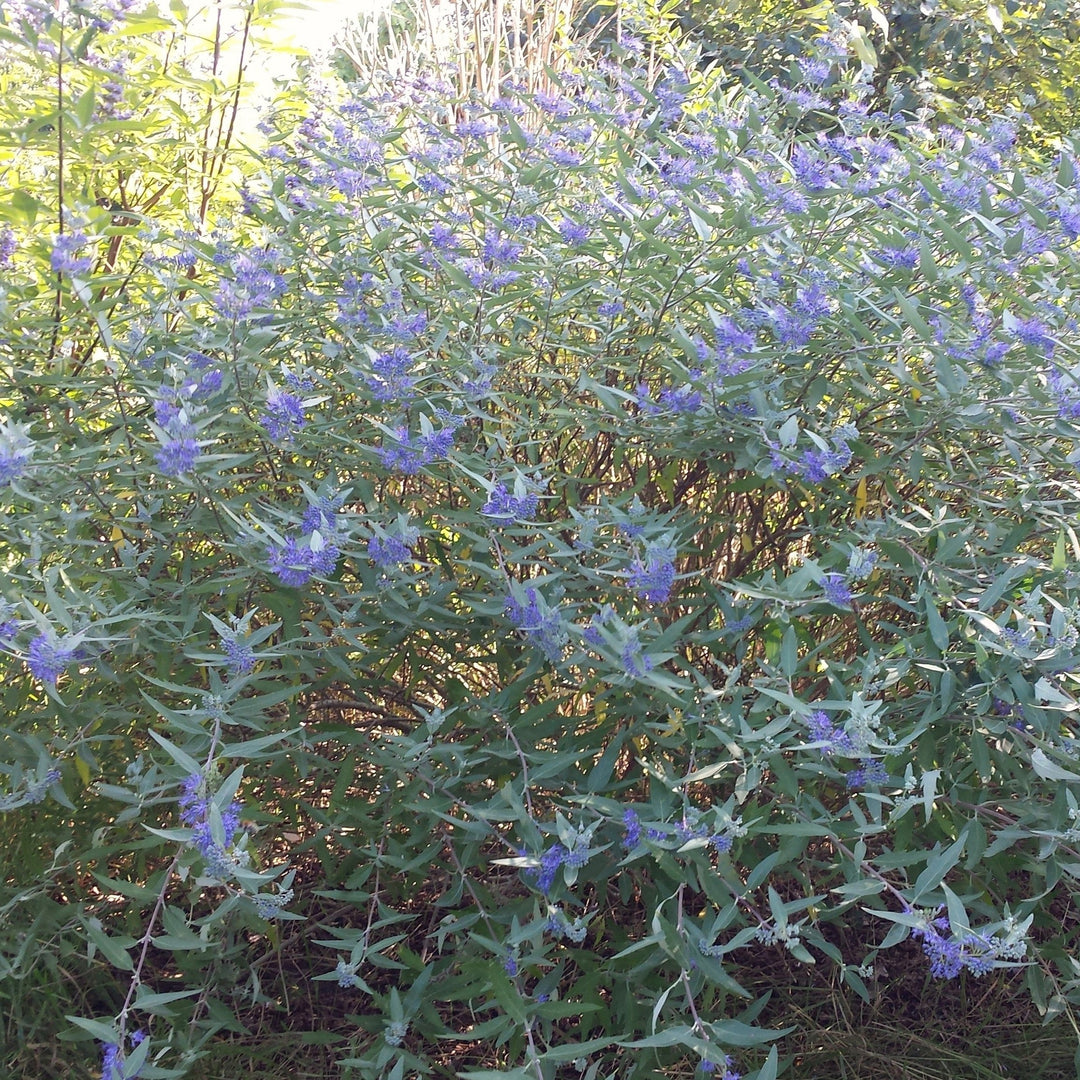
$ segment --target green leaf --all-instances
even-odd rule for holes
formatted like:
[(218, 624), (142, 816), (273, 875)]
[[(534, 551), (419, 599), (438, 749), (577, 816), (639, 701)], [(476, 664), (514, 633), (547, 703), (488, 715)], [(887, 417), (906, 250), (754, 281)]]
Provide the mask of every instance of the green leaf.
[(918, 905), (925, 896), (939, 886), (948, 872), (958, 863), (967, 837), (966, 826), (956, 841), (943, 850), (939, 850), (928, 859), (927, 865), (916, 881), (912, 891), (911, 904)]

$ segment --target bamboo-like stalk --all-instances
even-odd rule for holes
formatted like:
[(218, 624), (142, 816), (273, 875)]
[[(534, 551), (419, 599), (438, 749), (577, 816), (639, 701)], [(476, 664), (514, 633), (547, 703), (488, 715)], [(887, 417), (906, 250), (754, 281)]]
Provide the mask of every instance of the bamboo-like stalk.
[[(405, 0), (414, 24), (409, 31), (394, 28), (394, 6), (381, 8), (354, 27), (352, 40), (342, 43), (341, 50), (364, 79), (380, 75), (398, 80), (422, 65), (455, 65), (457, 90), (462, 97), (472, 95), (488, 103), (496, 98), (505, 79), (512, 77), (524, 82), (528, 90), (550, 90), (550, 73), (566, 67), (569, 33), (576, 11), (582, 0), (453, 0)], [(380, 22), (385, 18), (386, 38), (380, 43)]]

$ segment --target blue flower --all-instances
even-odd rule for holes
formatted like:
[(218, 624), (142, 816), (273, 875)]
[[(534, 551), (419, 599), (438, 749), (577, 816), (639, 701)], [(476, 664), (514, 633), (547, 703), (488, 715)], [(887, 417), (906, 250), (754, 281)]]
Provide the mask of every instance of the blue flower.
[(505, 484), (500, 482), (491, 489), (487, 500), (481, 508), (481, 514), (509, 522), (531, 518), (535, 515), (538, 505), (538, 496), (534, 491), (523, 495), (510, 494)]
[(6, 267), (10, 264), (12, 256), (17, 249), (17, 241), (14, 232), (8, 227), (4, 227), (0, 232), (0, 268)]
[(28, 427), (5, 420), (0, 423), (0, 487), (7, 486), (24, 475), (34, 450), (34, 444), (27, 434)]
[(589, 229), (587, 225), (564, 217), (558, 224), (558, 230), (564, 242), (573, 247), (583, 246), (589, 240)]
[(628, 634), (620, 654), (620, 658), (625, 674), (632, 678), (640, 679), (653, 670), (654, 663), (651, 657), (644, 652), (638, 638), (636, 631), (632, 631)]
[(26, 663), (32, 674), (43, 682), (54, 685), (58, 678), (77, 657), (78, 652), (75, 646), (62, 644), (52, 634), (41, 632), (31, 642), (27, 651)]
[(676, 578), (674, 562), (675, 549), (667, 546), (658, 544), (650, 544), (646, 546), (644, 562), (639, 558), (626, 576), (627, 586), (642, 600), (649, 603), (664, 603), (668, 600)]
[(256, 658), (254, 650), (245, 637), (238, 634), (231, 634), (226, 636), (223, 643), (230, 672), (235, 676), (240, 677), (251, 673), (254, 669)]
[(859, 767), (848, 772), (846, 776), (846, 784), (849, 789), (856, 789), (868, 786), (888, 783), (889, 775), (882, 762), (872, 759), (863, 759)]
[(835, 753), (850, 757), (855, 756), (855, 746), (849, 734), (843, 729), (834, 725), (824, 711), (816, 710), (807, 717), (807, 723), (812, 741), (826, 744), (820, 748), (823, 756), (830, 756)]
[(354, 988), (360, 986), (360, 981), (356, 973), (355, 965), (349, 964), (343, 959), (338, 961), (335, 971), (338, 977), (338, 985), (343, 988)]
[(415, 386), (415, 381), (409, 374), (409, 370), (412, 365), (412, 356), (404, 346), (398, 345), (388, 352), (378, 354), (372, 362), (373, 376), (367, 381), (375, 400), (381, 403), (407, 400)]
[(393, 435), (394, 442), (386, 443), (377, 451), (384, 468), (408, 475), (416, 475), (420, 469), (434, 461), (446, 458), (453, 445), (456, 425), (452, 424), (437, 431), (431, 431), (417, 437), (415, 443), (406, 428), (399, 428)]
[(14, 617), (16, 610), (14, 606), (5, 602), (0, 602), (0, 646), (10, 643), (17, 633), (19, 628), (19, 621)]
[(873, 572), (879, 557), (877, 551), (861, 548), (854, 548), (850, 554), (847, 569), (847, 576), (854, 579), (859, 579), (867, 577)]
[(123, 1080), (124, 1070), (123, 1054), (118, 1044), (108, 1043), (103, 1046), (102, 1071), (102, 1080)]
[[(133, 1080), (141, 1074), (141, 1067), (134, 1072), (129, 1074), (125, 1073), (125, 1055), (120, 1045), (113, 1043), (104, 1043), (103, 1047), (102, 1066), (102, 1080), (123, 1080), (126, 1076)], [(142, 1031), (136, 1031), (130, 1037), (130, 1044), (133, 1049), (145, 1041), (146, 1036)]]
[(557, 611), (549, 607), (536, 588), (529, 586), (524, 591), (524, 602), (514, 593), (506, 597), (503, 610), (506, 616), (531, 644), (538, 648), (550, 662), (556, 663), (562, 658), (562, 651), (568, 637), (562, 618)]
[(1013, 330), (1018, 339), (1026, 345), (1041, 350), (1048, 358), (1053, 355), (1056, 344), (1045, 324), (1035, 317), (1028, 319), (1017, 319), (1014, 324)]
[(31, 804), (38, 804), (44, 801), (49, 788), (60, 779), (61, 773), (56, 767), (50, 767), (44, 776), (29, 783), (26, 789), (25, 800)]
[(539, 870), (532, 871), (536, 876), (536, 884), (539, 891), (545, 895), (549, 894), (554, 884), (556, 874), (564, 862), (568, 853), (566, 848), (560, 843), (555, 843), (541, 855)]
[(260, 421), (269, 438), (276, 443), (286, 443), (291, 442), (295, 434), (305, 426), (306, 422), (303, 403), (297, 395), (273, 386), (267, 394), (266, 405), (267, 411), (260, 417)]
[(89, 243), (86, 235), (80, 229), (71, 232), (60, 234), (54, 240), (50, 260), (51, 269), (56, 273), (75, 276), (84, 274), (90, 270), (93, 264), (92, 258), (76, 254)]
[(385, 535), (376, 534), (369, 539), (367, 547), (368, 555), (381, 570), (387, 571), (412, 558), (412, 546), (418, 541), (419, 531), (413, 527), (403, 526), (400, 535), (385, 534)]
[(841, 607), (849, 606), (853, 598), (845, 574), (833, 572), (825, 574), (821, 582), (826, 601), (834, 606)]
[(181, 822), (192, 828), (191, 843), (205, 859), (207, 870), (212, 876), (221, 879), (230, 877), (237, 864), (236, 856), (231, 850), (239, 830), (241, 806), (236, 800), (220, 810), (221, 839), (215, 838), (205, 777), (195, 772), (184, 780), (178, 801)]
[(166, 439), (155, 453), (155, 459), (160, 470), (164, 476), (178, 477), (192, 470), (201, 453), (201, 448), (191, 434), (184, 433)]
[(813, 85), (821, 85), (827, 80), (831, 72), (831, 64), (827, 61), (819, 58), (803, 57), (798, 60), (798, 73), (800, 81)]
[(337, 510), (342, 504), (344, 495), (316, 497), (305, 511), (302, 520), (303, 535), (299, 540), (294, 536), (286, 536), (284, 544), (267, 544), (266, 552), (269, 568), (288, 587), (302, 587), (314, 576), (329, 577), (335, 570), (341, 553), (337, 541)]
[(269, 569), (278, 576), (282, 583), (290, 587), (303, 587), (311, 578), (310, 548), (299, 543), (295, 537), (287, 537), (284, 545), (267, 545), (267, 556)]

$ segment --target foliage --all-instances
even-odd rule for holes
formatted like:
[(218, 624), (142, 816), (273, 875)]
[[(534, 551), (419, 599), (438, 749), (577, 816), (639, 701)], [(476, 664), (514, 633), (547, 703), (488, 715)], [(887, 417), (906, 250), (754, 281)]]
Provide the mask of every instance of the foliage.
[(986, 3), (981, 0), (937, 0), (931, 3), (896, 0), (868, 3), (827, 0), (814, 4), (795, 4), (782, 0), (748, 3), (738, 0), (719, 5), (706, 0), (677, 5), (684, 28), (705, 42), (711, 54), (729, 73), (746, 71), (760, 77), (767, 72), (781, 79), (808, 39), (838, 31), (854, 36), (859, 62), (872, 67), (879, 106), (913, 112), (929, 105), (937, 115), (963, 116), (970, 110), (996, 112), (1010, 107), (1031, 109), (1037, 131), (1046, 139), (1075, 130), (1080, 119), (1075, 91), (1080, 68), (1080, 38), (1076, 31), (1080, 14), (1073, 0), (1052, 0), (1046, 3)]
[[(230, 159), (241, 74), (222, 74), (224, 23), (198, 53), (186, 14), (5, 6), (0, 438), (2, 600), (4, 991), (22, 1010), (38, 985), (86, 987), (65, 1036), (110, 1079), (182, 1076), (244, 1029), (240, 1017), (310, 1018), (302, 1038), (329, 1046), (353, 1077), (642, 1078), (691, 1074), (777, 1076), (783, 1036), (752, 973), (774, 959), (826, 967), (852, 1000), (871, 1002), (886, 957), (917, 957), (927, 980), (1022, 982), (1047, 1020), (1080, 1000), (1071, 905), (1080, 871), (1076, 711), (1080, 369), (1073, 347), (1080, 211), (1074, 157), (1047, 162), (1017, 150), (1018, 113), (941, 133), (872, 111), (875, 90), (835, 51), (803, 58), (792, 89), (723, 89), (671, 46), (624, 37), (621, 55), (539, 94), (507, 84), (489, 106), (461, 100), (431, 72), (372, 86), (295, 88)], [(21, 1044), (41, 1042), (31, 1013), (19, 1010), (8, 1028)], [(239, 16), (241, 40), (272, 13), (258, 7)]]

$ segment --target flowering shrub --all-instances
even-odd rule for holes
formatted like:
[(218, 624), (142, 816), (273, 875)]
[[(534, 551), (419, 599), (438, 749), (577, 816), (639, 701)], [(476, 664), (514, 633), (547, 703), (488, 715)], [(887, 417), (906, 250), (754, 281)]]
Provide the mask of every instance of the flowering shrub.
[[(5, 123), (0, 422), (0, 694), (3, 700), (4, 975), (90, 966), (100, 989), (71, 1019), (107, 1077), (181, 1077), (247, 1009), (272, 1005), (277, 955), (300, 956), (344, 1065), (360, 1078), (442, 1075), (442, 1042), (460, 1042), (459, 1076), (549, 1079), (562, 1070), (623, 1080), (689, 1070), (769, 1080), (779, 1069), (778, 1037), (739, 978), (765, 949), (833, 967), (849, 993), (864, 996), (882, 950), (924, 952), (930, 977), (1021, 979), (1044, 1012), (1080, 1003), (1072, 927), (1050, 909), (1076, 890), (1080, 778), (1075, 669), (1080, 627), (1080, 383), (1075, 352), (1079, 194), (1074, 156), (1026, 160), (1015, 148), (1020, 115), (938, 131), (871, 112), (860, 67), (829, 44), (786, 87), (721, 92), (672, 48), (657, 79), (638, 66), (636, 43), (538, 95), (507, 82), (493, 106), (454, 99), (435, 77), (357, 89), (318, 83), (279, 101), (229, 175), (225, 143), (192, 154), (188, 128), (154, 150), (139, 134), (173, 130), (154, 79), (227, 119), (235, 98), (196, 65), (173, 84), (153, 62), (177, 15), (41, 7), (3, 4), (6, 75), (30, 127)], [(63, 122), (37, 123), (55, 107), (41, 80), (65, 89)]]

